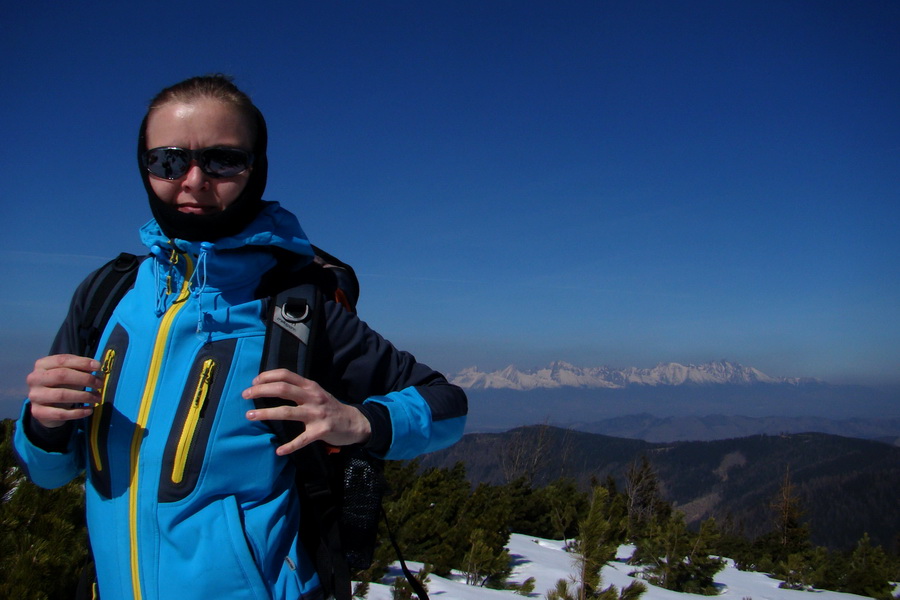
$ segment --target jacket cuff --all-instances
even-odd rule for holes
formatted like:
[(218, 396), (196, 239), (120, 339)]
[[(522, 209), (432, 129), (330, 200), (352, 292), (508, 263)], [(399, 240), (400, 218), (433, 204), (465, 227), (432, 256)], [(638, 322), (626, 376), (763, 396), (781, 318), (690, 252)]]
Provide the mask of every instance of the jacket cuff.
[(68, 422), (61, 426), (52, 428), (45, 427), (31, 415), (31, 406), (29, 402), (23, 414), (24, 431), (29, 441), (38, 448), (46, 452), (64, 453), (68, 451), (69, 444), (75, 428), (74, 422)]
[(371, 435), (369, 440), (362, 446), (368, 451), (377, 456), (384, 456), (389, 450), (393, 434), (389, 411), (386, 407), (378, 403), (372, 402), (365, 402), (356, 406), (369, 421), (371, 428)]

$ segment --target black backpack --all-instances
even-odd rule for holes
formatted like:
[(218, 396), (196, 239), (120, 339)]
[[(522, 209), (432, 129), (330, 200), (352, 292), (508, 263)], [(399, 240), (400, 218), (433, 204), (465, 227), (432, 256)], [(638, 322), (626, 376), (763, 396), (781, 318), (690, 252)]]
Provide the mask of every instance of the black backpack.
[[(331, 448), (321, 442), (315, 442), (292, 454), (297, 475), (296, 483), (301, 503), (300, 537), (314, 564), (327, 597), (332, 596), (337, 600), (351, 600), (351, 570), (365, 570), (372, 564), (380, 518), (387, 518), (381, 503), (386, 490), (382, 461), (356, 448)], [(355, 315), (359, 294), (359, 282), (351, 266), (314, 246), (315, 260), (299, 269), (288, 253), (278, 255), (279, 264), (263, 277), (256, 296), (269, 298), (266, 338), (260, 371), (283, 367), (315, 380), (315, 343), (324, 326), (323, 300), (333, 299)], [(93, 355), (107, 322), (119, 301), (134, 284), (142, 257), (123, 252), (94, 273), (85, 297), (85, 307), (79, 332), (83, 355)], [(407, 579), (420, 600), (428, 600), (427, 592), (407, 567), (389, 526), (389, 537)], [(291, 440), (302, 431), (302, 422), (269, 422), (281, 444)], [(258, 399), (255, 404), (261, 408), (286, 403), (280, 399)]]

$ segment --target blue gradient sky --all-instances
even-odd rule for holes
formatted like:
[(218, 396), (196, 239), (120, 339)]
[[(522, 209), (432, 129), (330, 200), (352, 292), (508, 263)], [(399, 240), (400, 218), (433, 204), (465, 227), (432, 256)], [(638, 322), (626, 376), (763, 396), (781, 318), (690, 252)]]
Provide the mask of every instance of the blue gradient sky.
[(0, 224), (0, 399), (21, 395), (23, 376), (49, 343), (75, 286), (87, 272), (121, 250), (141, 251), (135, 229), (150, 217), (133, 157), (137, 128), (148, 99), (160, 88), (192, 75), (218, 71), (232, 74), (266, 114), (270, 129), (270, 179), (266, 196), (297, 212), (311, 240), (356, 265), (363, 285), (360, 312), (378, 331), (439, 369), (535, 367), (560, 358), (581, 366), (648, 367), (660, 362), (701, 362), (724, 358), (759, 368), (770, 375), (810, 376), (832, 381), (900, 381), (900, 3), (893, 1), (623, 1), (247, 2), (61, 3), (40, 1), (8, 7), (0, 24), (3, 193)]

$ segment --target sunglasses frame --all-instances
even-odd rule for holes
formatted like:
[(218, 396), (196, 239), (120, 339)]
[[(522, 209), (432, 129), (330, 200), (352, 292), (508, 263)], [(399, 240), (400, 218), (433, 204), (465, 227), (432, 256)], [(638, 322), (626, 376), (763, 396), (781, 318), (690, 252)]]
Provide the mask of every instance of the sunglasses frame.
[[(233, 177), (245, 171), (251, 167), (255, 158), (252, 152), (238, 148), (226, 146), (214, 146), (197, 149), (191, 149), (174, 146), (165, 146), (147, 149), (142, 156), (143, 165), (149, 174), (160, 179), (173, 181), (182, 178), (190, 169), (191, 163), (195, 162), (206, 175), (212, 178), (224, 178)], [(150, 159), (151, 153), (161, 150), (172, 150), (188, 154), (187, 168), (177, 176), (169, 177), (155, 173), (151, 170)], [(205, 157), (205, 153), (216, 150), (224, 150), (240, 154), (245, 157), (245, 165), (241, 170), (229, 175), (220, 174), (208, 169), (210, 161)]]

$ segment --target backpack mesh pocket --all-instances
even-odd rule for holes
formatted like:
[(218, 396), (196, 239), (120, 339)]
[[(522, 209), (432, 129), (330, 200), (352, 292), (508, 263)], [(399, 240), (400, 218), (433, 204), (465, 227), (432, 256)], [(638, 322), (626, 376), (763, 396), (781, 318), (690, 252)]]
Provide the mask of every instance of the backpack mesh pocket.
[(343, 474), (343, 501), (341, 513), (341, 536), (343, 548), (348, 564), (353, 569), (365, 569), (371, 566), (378, 533), (378, 525), (381, 515), (381, 502), (386, 488), (381, 461), (370, 457), (353, 454), (346, 458)]

